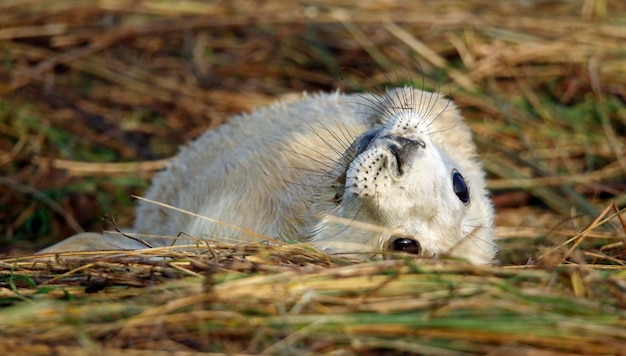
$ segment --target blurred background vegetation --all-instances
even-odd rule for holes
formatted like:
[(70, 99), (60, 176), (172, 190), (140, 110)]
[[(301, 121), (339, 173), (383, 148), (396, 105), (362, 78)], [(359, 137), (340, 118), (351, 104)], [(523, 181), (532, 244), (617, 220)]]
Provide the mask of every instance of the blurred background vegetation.
[[(453, 98), (469, 121), (480, 149), (498, 212), (497, 231), (504, 247), (500, 258), (507, 263), (523, 263), (575, 235), (597, 217), (610, 217), (626, 205), (626, 2), (616, 0), (406, 1), (375, 0), (351, 1), (288, 1), (58, 0), (11, 0), (0, 2), (0, 253), (31, 252), (79, 231), (100, 231), (115, 223), (126, 227), (133, 221), (133, 194), (141, 195), (154, 171), (184, 143), (227, 120), (230, 115), (258, 107), (290, 93), (338, 90), (376, 90), (376, 85), (413, 80), (418, 87), (440, 91)], [(607, 248), (606, 241), (624, 241), (624, 225), (615, 219), (588, 235), (591, 248), (576, 258), (589, 261), (597, 255), (624, 260), (624, 248), (617, 245)]]

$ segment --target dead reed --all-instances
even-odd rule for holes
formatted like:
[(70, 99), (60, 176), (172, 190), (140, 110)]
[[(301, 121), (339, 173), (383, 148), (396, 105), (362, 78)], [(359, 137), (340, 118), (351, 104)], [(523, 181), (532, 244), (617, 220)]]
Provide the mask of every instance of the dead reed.
[[(0, 3), (0, 253), (0, 348), (10, 354), (199, 354), (486, 354), (622, 354), (626, 348), (626, 227), (624, 210), (626, 206), (626, 52), (626, 3), (601, 0), (559, 1), (312, 1), (300, 2), (270, 1), (66, 0), (11, 0)], [(113, 213), (121, 226), (133, 219), (131, 195), (140, 195), (149, 177), (182, 144), (237, 113), (300, 90), (370, 90), (396, 80), (413, 80), (416, 85), (450, 94), (468, 119), (480, 148), (498, 212), (497, 231), (502, 249), (498, 266), (474, 267), (459, 261), (419, 261), (403, 258), (357, 264), (344, 258), (326, 256), (301, 245), (219, 245), (187, 253), (172, 249), (58, 256), (38, 260), (28, 253), (80, 230), (102, 230), (101, 216)]]

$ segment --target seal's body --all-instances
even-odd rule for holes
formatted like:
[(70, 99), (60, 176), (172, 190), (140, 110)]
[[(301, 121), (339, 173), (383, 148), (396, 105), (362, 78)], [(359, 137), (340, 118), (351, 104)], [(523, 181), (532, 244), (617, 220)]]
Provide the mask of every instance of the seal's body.
[[(280, 102), (231, 119), (227, 124), (206, 133), (184, 148), (166, 169), (155, 176), (146, 198), (178, 208), (173, 209), (140, 200), (133, 232), (139, 234), (177, 236), (176, 243), (190, 243), (183, 236), (220, 241), (258, 241), (264, 237), (287, 241), (306, 241), (330, 253), (349, 253), (368, 258), (383, 252), (402, 251), (432, 257), (450, 254), (475, 263), (489, 263), (493, 257), (493, 208), (486, 194), (484, 177), (469, 130), (453, 103), (437, 94), (406, 87), (389, 91), (383, 94), (344, 95), (339, 93), (308, 95), (290, 103)], [(135, 240), (113, 235), (80, 234), (41, 252), (93, 249), (130, 248), (146, 248)], [(171, 244), (172, 239), (144, 238), (152, 247)]]

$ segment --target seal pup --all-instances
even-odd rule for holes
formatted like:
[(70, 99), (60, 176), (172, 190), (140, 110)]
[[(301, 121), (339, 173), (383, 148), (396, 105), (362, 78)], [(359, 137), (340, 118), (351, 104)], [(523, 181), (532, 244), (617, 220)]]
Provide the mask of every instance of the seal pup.
[[(453, 102), (439, 94), (402, 86), (379, 94), (304, 94), (296, 101), (276, 103), (232, 118), (225, 124), (207, 132), (183, 148), (167, 168), (156, 175), (145, 197), (179, 209), (168, 208), (143, 200), (139, 202), (135, 224), (130, 231), (136, 234), (178, 236), (176, 244), (190, 243), (183, 236), (216, 241), (258, 241), (263, 236), (284, 241), (305, 241), (328, 253), (354, 254), (366, 260), (392, 252), (405, 252), (430, 258), (451, 255), (479, 265), (491, 262), (495, 254), (492, 204), (485, 189), (485, 179), (469, 129)], [(41, 251), (45, 253), (62, 251), (146, 248), (146, 244), (120, 235), (87, 233), (77, 235)], [(170, 245), (171, 239), (143, 238), (150, 247)]]

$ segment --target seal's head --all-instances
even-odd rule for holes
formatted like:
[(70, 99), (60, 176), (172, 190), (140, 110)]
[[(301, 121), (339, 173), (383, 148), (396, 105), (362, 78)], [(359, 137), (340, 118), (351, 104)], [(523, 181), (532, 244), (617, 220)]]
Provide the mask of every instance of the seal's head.
[(458, 112), (451, 102), (438, 94), (425, 92), (411, 88), (395, 89), (378, 98), (363, 98), (364, 114), (371, 116), (372, 127), (353, 141), (340, 160), (335, 195), (337, 205), (320, 223), (312, 240), (315, 245), (325, 251), (339, 253), (362, 252), (365, 246), (372, 252), (406, 252), (426, 257), (457, 256), (474, 263), (488, 263), (493, 257), (493, 209), (485, 189), (484, 175), (476, 156), (469, 129), (463, 122)]

